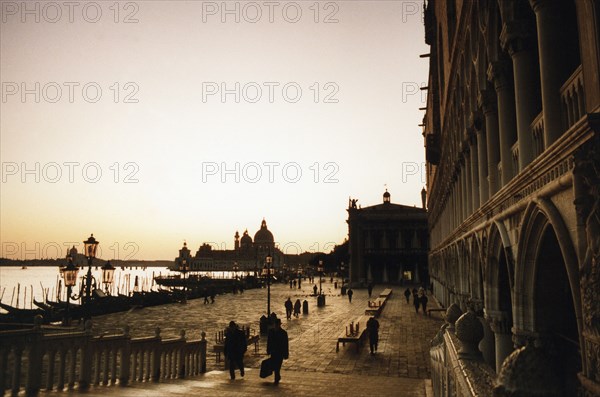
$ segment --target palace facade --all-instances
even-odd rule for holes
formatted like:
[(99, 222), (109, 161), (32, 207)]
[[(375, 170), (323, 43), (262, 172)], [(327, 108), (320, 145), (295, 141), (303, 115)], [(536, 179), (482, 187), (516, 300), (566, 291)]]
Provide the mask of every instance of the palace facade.
[[(600, 396), (600, 77), (600, 3), (595, 0), (429, 0), (424, 4), (425, 42), (431, 46), (424, 133), (426, 148), (430, 244), (429, 269), (434, 294), (444, 306), (471, 313), (455, 330), (465, 352), (472, 341), (479, 342), (480, 362), (477, 354), (458, 356), (456, 363), (450, 360), (455, 333), (446, 329), (431, 352), (435, 395), (472, 395), (483, 379), (493, 378), (488, 385), (496, 396)], [(473, 313), (480, 319), (478, 324), (469, 319)]]
[(427, 211), (423, 208), (413, 207), (391, 203), (391, 194), (387, 190), (383, 195), (383, 203), (362, 208), (356, 207), (356, 200), (350, 200), (348, 209), (349, 247), (350, 266), (349, 271), (349, 278), (352, 285), (363, 286), (369, 282), (384, 283), (397, 283), (401, 284), (405, 281), (412, 283), (428, 283), (427, 256), (429, 245), (427, 226)]

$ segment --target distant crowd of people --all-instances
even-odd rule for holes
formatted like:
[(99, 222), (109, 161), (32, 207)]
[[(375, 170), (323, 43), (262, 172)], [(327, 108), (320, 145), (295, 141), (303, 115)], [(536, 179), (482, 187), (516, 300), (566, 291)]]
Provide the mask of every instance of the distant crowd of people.
[(411, 294), (413, 299), (413, 304), (415, 308), (416, 313), (420, 312), (418, 311), (421, 306), (423, 314), (426, 314), (428, 300), (426, 291), (423, 287), (419, 287), (419, 289), (413, 288), (412, 291), (408, 287), (404, 292), (405, 297), (408, 305), (409, 302), (410, 304), (410, 300)]

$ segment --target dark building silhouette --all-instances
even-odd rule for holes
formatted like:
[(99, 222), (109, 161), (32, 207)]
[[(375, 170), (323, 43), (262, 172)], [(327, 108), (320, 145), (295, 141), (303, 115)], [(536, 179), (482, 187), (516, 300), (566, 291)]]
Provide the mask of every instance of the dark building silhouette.
[(350, 266), (349, 271), (350, 282), (354, 285), (366, 285), (369, 281), (391, 283), (400, 283), (404, 281), (417, 282), (424, 282), (428, 281), (427, 260), (428, 245), (427, 214), (426, 209), (396, 204), (391, 203), (391, 194), (386, 190), (383, 196), (383, 203), (363, 208), (357, 208), (355, 200), (350, 200), (348, 211), (349, 245)]

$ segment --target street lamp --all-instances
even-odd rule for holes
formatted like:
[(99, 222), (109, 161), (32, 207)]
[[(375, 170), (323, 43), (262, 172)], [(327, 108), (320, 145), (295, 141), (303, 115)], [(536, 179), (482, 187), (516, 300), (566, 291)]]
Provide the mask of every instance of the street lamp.
[(344, 262), (342, 261), (340, 266), (340, 270), (342, 278), (342, 282), (341, 286), (343, 290), (344, 285), (344, 281), (345, 277), (344, 273), (345, 267)]
[(90, 312), (89, 305), (91, 302), (91, 294), (92, 282), (93, 278), (92, 273), (92, 264), (93, 260), (96, 256), (97, 249), (99, 242), (93, 237), (92, 233), (91, 236), (84, 242), (85, 256), (87, 257), (88, 265), (88, 269), (87, 273), (85, 277), (85, 294), (86, 314), (88, 319), (90, 316)]
[(102, 273), (102, 283), (104, 284), (105, 288), (105, 292), (110, 295), (109, 288), (110, 290), (110, 285), (113, 283), (115, 270), (114, 266), (111, 265), (110, 261), (108, 261), (105, 265), (101, 267)]
[(61, 269), (60, 270), (61, 276), (63, 277), (65, 285), (67, 288), (67, 298), (65, 318), (63, 321), (63, 325), (70, 325), (70, 312), (69, 314), (70, 299), (72, 292), (72, 287), (76, 285), (77, 274), (79, 270), (77, 266), (74, 265), (72, 256), (67, 255), (67, 266)]
[(270, 316), (271, 311), (270, 310), (270, 282), (271, 270), (272, 258), (269, 254), (265, 259), (266, 263), (263, 268), (262, 276), (266, 277), (267, 285), (267, 317)]
[(183, 275), (184, 287), (184, 291), (183, 302), (181, 303), (186, 303), (187, 301), (187, 284), (186, 273), (188, 269), (187, 259), (183, 259), (181, 263), (181, 271)]
[(322, 274), (324, 269), (323, 268), (323, 261), (321, 260), (319, 260), (317, 269), (319, 273), (320, 280), (319, 291), (319, 295), (322, 295)]
[(234, 273), (234, 277), (236, 280), (238, 276), (237, 272), (239, 271), (239, 266), (238, 268), (237, 262), (234, 262), (232, 269)]
[(301, 265), (298, 265), (297, 276), (298, 274), (298, 289), (301, 289), (302, 273), (303, 270), (302, 269)]
[(284, 263), (282, 268), (283, 270), (283, 276), (282, 278), (283, 282), (286, 282), (287, 276), (287, 272), (288, 268), (287, 264)]

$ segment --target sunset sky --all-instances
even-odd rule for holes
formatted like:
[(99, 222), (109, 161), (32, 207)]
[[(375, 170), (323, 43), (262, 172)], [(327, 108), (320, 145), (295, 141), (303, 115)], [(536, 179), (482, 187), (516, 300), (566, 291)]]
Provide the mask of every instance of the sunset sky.
[(81, 242), (94, 232), (104, 259), (173, 259), (185, 239), (193, 252), (205, 241), (232, 250), (235, 231), (256, 233), (264, 216), (280, 247), (289, 253), (300, 251), (328, 251), (347, 237), (346, 210), (350, 196), (363, 206), (381, 203), (386, 183), (394, 203), (421, 206), (420, 191), (425, 184), (423, 137), (420, 129), (426, 92), (417, 88), (426, 85), (428, 59), (418, 57), (430, 49), (424, 42), (421, 1), (381, 1), (211, 2), (195, 1), (73, 2), (72, 9), (57, 1), (52, 7), (45, 2), (11, 2), (0, 0), (0, 79), (3, 85), (0, 106), (0, 151), (2, 167), (0, 202), (0, 256), (18, 259), (65, 256), (66, 246)]

